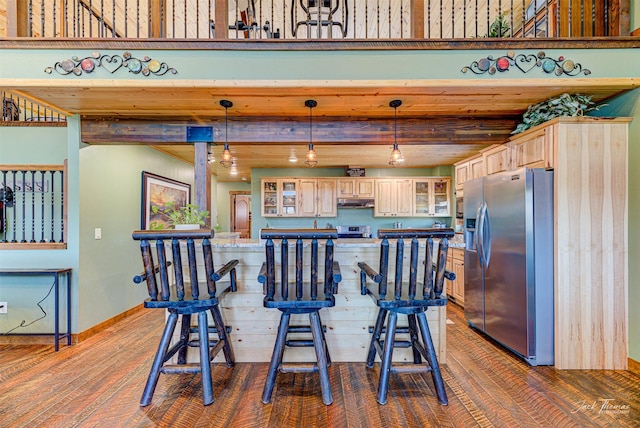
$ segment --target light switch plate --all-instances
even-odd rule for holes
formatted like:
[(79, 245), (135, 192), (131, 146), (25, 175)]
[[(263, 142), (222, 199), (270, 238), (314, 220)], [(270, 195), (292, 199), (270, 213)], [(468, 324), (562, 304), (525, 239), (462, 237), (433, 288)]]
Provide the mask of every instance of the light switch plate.
[(94, 239), (97, 240), (101, 239), (102, 235), (102, 231), (101, 228), (95, 228), (94, 235)]

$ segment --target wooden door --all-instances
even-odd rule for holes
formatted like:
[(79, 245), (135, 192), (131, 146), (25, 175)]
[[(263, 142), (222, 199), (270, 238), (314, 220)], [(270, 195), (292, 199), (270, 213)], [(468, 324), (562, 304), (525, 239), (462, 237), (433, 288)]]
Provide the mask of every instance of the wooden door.
[(240, 232), (240, 238), (251, 238), (251, 213), (250, 209), (251, 205), (251, 196), (246, 194), (232, 194), (231, 217), (231, 221), (230, 228), (232, 232)]

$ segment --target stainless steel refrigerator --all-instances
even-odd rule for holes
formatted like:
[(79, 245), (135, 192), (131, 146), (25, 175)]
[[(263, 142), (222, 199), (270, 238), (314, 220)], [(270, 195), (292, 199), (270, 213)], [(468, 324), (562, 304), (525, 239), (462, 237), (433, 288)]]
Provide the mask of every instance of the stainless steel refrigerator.
[(522, 357), (531, 365), (554, 365), (554, 266), (553, 171), (523, 168), (465, 182), (463, 186), (464, 202), (463, 216), (465, 241), (464, 270), (464, 313), (469, 325), (484, 333)]

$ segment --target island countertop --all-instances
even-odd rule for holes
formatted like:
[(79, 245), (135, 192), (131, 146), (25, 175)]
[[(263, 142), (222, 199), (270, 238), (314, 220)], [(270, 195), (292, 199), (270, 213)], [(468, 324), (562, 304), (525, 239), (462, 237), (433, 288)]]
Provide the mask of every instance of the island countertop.
[[(212, 241), (212, 246), (220, 248), (257, 248), (264, 247), (266, 241), (262, 239), (232, 238), (223, 237), (221, 238), (215, 237)], [(375, 238), (341, 238), (334, 240), (334, 248), (378, 248), (380, 245), (381, 239)], [(449, 241), (449, 248), (464, 248), (464, 242), (455, 238)], [(390, 239), (390, 245), (395, 246), (395, 241)], [(434, 240), (437, 242), (440, 240)]]

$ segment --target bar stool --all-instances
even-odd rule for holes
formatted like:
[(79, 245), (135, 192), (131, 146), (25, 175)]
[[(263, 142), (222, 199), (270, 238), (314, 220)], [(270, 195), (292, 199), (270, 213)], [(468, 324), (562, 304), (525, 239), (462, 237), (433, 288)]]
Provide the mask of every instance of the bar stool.
[[(234, 366), (235, 360), (229, 336), (230, 327), (225, 326), (219, 307), (220, 299), (230, 291), (237, 291), (235, 268), (239, 260), (232, 260), (216, 271), (214, 267), (210, 240), (213, 236), (213, 231), (208, 229), (185, 231), (164, 230), (160, 231), (134, 231), (132, 237), (140, 242), (144, 271), (133, 278), (135, 283), (146, 282), (149, 296), (144, 302), (144, 307), (167, 310), (169, 314), (165, 326), (141, 399), (141, 406), (150, 405), (160, 374), (174, 374), (201, 373), (204, 406), (214, 402), (211, 372), (211, 362), (222, 349), (228, 367)], [(200, 360), (198, 364), (187, 364), (187, 347), (198, 347)], [(169, 349), (169, 346), (180, 315), (181, 317), (180, 339)], [(198, 279), (198, 263), (197, 256), (201, 256), (205, 272), (205, 278), (201, 285)], [(168, 261), (165, 251), (165, 240), (169, 240), (171, 244), (172, 261)], [(175, 284), (169, 284), (169, 266), (173, 266)], [(197, 314), (197, 328), (191, 328), (191, 318), (192, 314)], [(188, 265), (182, 266), (182, 250), (186, 250)], [(211, 313), (214, 325), (208, 326), (207, 311)], [(200, 285), (206, 286), (205, 297), (200, 297)], [(229, 281), (224, 283), (216, 283), (221, 279), (229, 273)], [(177, 364), (166, 363), (177, 353)], [(155, 263), (152, 248), (153, 244), (156, 249)], [(209, 334), (216, 334), (218, 339), (212, 339)]]
[[(370, 296), (379, 309), (369, 348), (366, 364), (367, 368), (373, 368), (376, 354), (381, 358), (381, 366), (377, 397), (378, 404), (386, 404), (390, 373), (402, 373), (431, 372), (438, 400), (443, 405), (447, 405), (448, 401), (425, 313), (429, 307), (446, 305), (447, 299), (442, 294), (444, 286), (444, 278), (454, 280), (456, 275), (445, 270), (448, 247), (448, 239), (454, 236), (454, 229), (378, 229), (378, 237), (382, 238), (379, 273), (364, 262), (358, 262), (361, 273), (361, 294)], [(387, 298), (387, 282), (389, 267), (389, 239), (396, 239), (395, 273), (393, 295)], [(414, 363), (393, 368), (392, 359), (394, 347), (412, 347)], [(404, 239), (411, 239), (411, 250), (409, 262), (409, 281), (403, 281)], [(424, 272), (421, 284), (417, 281), (420, 239), (425, 239), (425, 252), (422, 261)], [(408, 327), (397, 327), (398, 314), (408, 315)], [(438, 250), (437, 265), (433, 265), (434, 238), (440, 238)], [(396, 340), (397, 332), (409, 334), (410, 339), (404, 341)], [(367, 286), (366, 281), (368, 277), (378, 284), (377, 290)], [(423, 357), (426, 361), (426, 365), (420, 365)]]
[[(263, 302), (264, 308), (277, 309), (282, 312), (275, 344), (261, 401), (266, 404), (270, 402), (278, 371), (299, 373), (319, 372), (323, 401), (327, 406), (333, 402), (328, 371), (330, 360), (328, 349), (319, 313), (320, 309), (335, 306), (335, 294), (341, 278), (339, 263), (333, 260), (334, 247), (333, 240), (338, 237), (336, 229), (269, 229), (261, 231), (261, 238), (266, 240), (266, 260), (262, 265), (257, 281), (263, 284), (265, 296)], [(286, 346), (313, 346), (316, 354), (316, 361), (310, 365), (292, 364), (283, 363), (283, 357)], [(319, 241), (324, 241), (324, 251), (323, 288), (318, 295), (319, 272), (318, 267), (318, 253)], [(309, 326), (290, 326), (290, 317), (296, 314), (309, 314)], [(287, 340), (288, 333), (308, 333), (312, 333), (312, 340)], [(276, 279), (275, 240), (280, 240), (280, 276)], [(295, 258), (289, 261), (289, 239), (295, 240)], [(307, 247), (310, 263), (305, 266), (304, 259), (304, 239), (311, 240)], [(295, 268), (295, 281), (289, 281), (289, 268)], [(306, 271), (309, 276), (307, 280), (302, 279)]]

